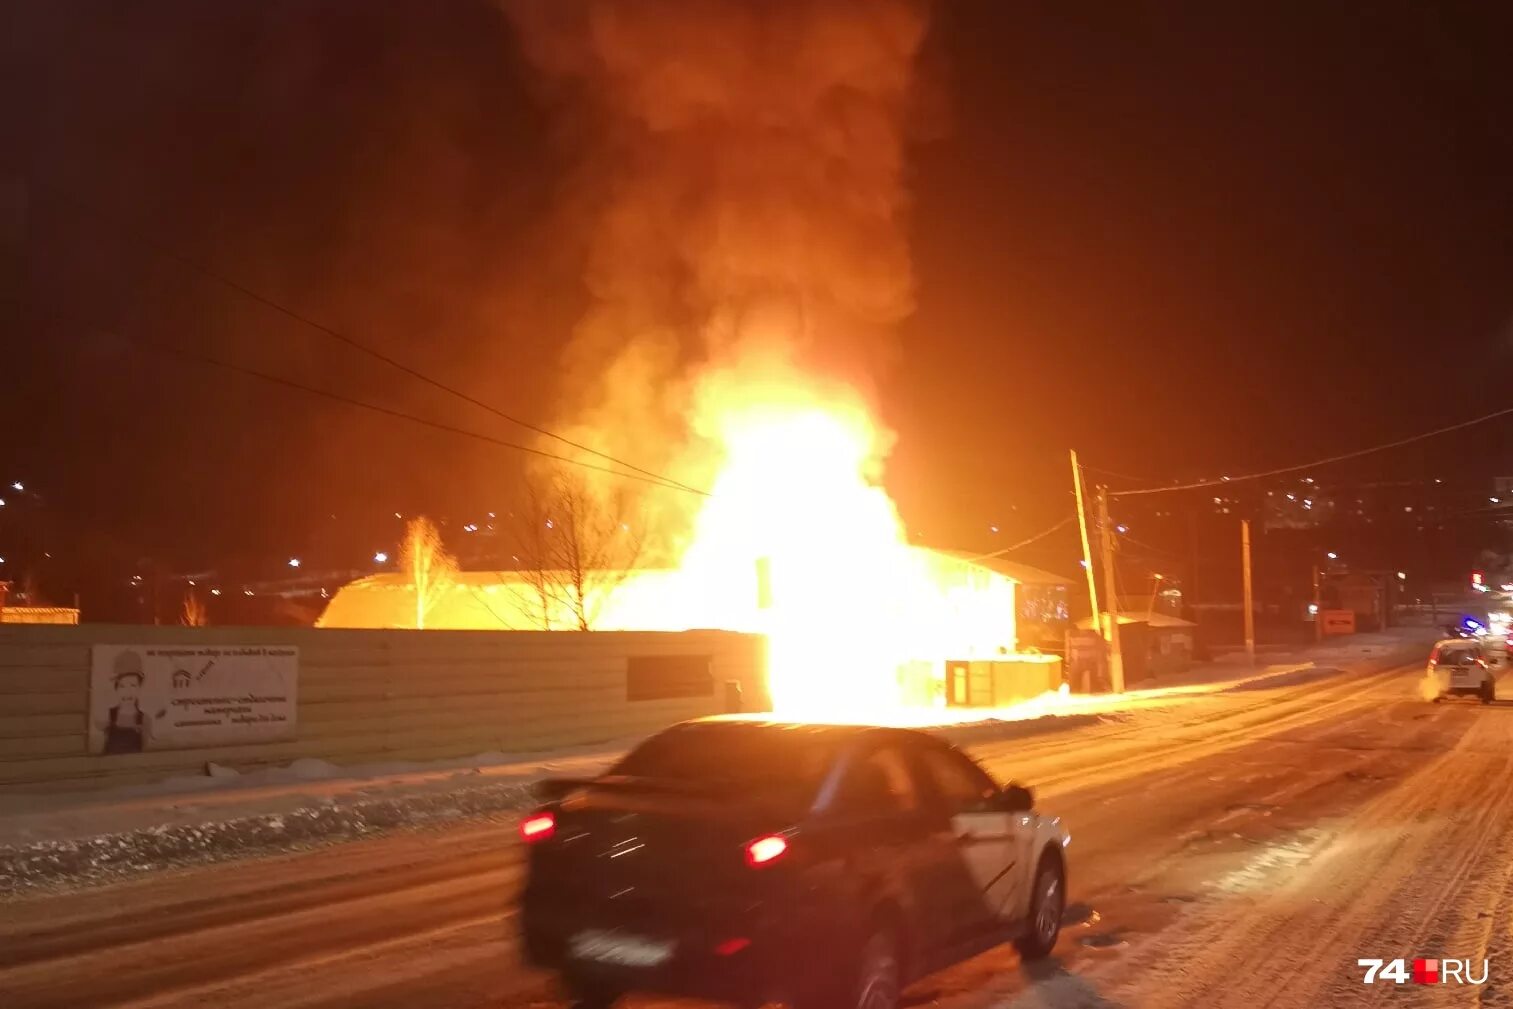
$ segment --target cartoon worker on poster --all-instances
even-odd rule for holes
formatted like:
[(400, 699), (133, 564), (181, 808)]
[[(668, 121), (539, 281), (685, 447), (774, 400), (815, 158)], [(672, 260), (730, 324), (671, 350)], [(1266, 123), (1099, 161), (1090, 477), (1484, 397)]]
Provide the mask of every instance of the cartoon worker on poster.
[(114, 692), (113, 704), (97, 724), (104, 733), (104, 754), (111, 754), (142, 752), (151, 736), (155, 719), (166, 717), (166, 710), (151, 715), (141, 707), (141, 700), (146, 679), (141, 656), (137, 651), (121, 651), (115, 657), (111, 682)]

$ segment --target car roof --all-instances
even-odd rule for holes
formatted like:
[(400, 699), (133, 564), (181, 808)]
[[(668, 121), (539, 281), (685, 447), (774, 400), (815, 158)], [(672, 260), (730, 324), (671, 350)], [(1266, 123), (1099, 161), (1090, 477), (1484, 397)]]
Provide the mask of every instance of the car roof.
[(848, 740), (870, 735), (883, 735), (932, 740), (938, 738), (923, 731), (863, 723), (837, 723), (780, 718), (770, 713), (752, 713), (708, 716), (679, 723), (672, 728), (743, 726), (776, 733), (783, 732), (801, 734), (811, 738), (828, 738), (834, 740)]

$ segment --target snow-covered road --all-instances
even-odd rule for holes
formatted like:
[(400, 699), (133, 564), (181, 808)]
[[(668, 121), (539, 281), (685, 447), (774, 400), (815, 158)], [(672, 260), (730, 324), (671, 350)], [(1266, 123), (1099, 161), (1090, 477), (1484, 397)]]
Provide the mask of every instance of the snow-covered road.
[[(1497, 1005), (1513, 994), (1513, 703), (1428, 705), (1418, 698), (1419, 664), (1383, 669), (1380, 662), (1345, 674), (1275, 688), (1193, 696), (1116, 721), (1096, 721), (1052, 735), (973, 743), (972, 750), (998, 774), (1036, 784), (1042, 806), (1067, 818), (1072, 830), (1072, 898), (1067, 929), (1052, 961), (1028, 973), (1008, 947), (925, 980), (907, 1001), (956, 1009), (987, 1007), (1304, 1006), (1387, 1004)], [(507, 821), (475, 820), (295, 853), (166, 872), (71, 893), (24, 896), (0, 904), (0, 1005), (7, 1007), (279, 1007), (283, 1009), (503, 1009), (556, 1004), (548, 986), (516, 964), (511, 905), (521, 866)], [(1490, 959), (1492, 980), (1478, 988), (1363, 985), (1356, 959), (1418, 956)]]

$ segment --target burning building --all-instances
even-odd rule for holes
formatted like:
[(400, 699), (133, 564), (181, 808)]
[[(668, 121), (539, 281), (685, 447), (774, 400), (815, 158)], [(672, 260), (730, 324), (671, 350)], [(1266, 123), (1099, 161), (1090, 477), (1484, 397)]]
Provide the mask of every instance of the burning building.
[[(893, 558), (900, 566), (868, 593), (867, 605), (874, 608), (867, 620), (832, 621), (832, 613), (846, 611), (842, 593), (850, 580), (843, 574), (815, 578), (811, 568), (791, 572), (768, 557), (737, 570), (657, 569), (617, 572), (595, 580), (588, 601), (596, 631), (725, 629), (765, 634), (769, 640), (769, 681), (775, 705), (786, 712), (817, 716), (969, 702), (953, 695), (947, 681), (949, 670), (1019, 661), (1038, 668), (1036, 688), (1017, 687), (1014, 701), (1058, 687), (1060, 665), (1017, 655), (1016, 591), (1021, 583), (969, 556), (917, 547), (902, 547)], [(426, 628), (453, 630), (570, 630), (578, 627), (578, 602), (567, 589), (571, 581), (566, 572), (461, 571), (426, 616)], [(386, 628), (415, 626), (414, 588), (404, 575), (384, 574), (358, 580), (338, 590), (317, 626)], [(999, 690), (991, 703), (1007, 703)]]
[[(915, 67), (927, 30), (927, 6), (919, 0), (712, 0), (706, 3), (506, 0), (525, 61), (538, 73), (544, 99), (568, 122), (563, 226), (582, 249), (586, 308), (562, 353), (559, 412), (543, 450), (580, 452), (573, 512), (590, 520), (563, 522), (563, 503), (547, 501), (525, 537), (538, 556), (584, 559), (582, 544), (560, 542), (575, 529), (633, 527), (646, 549), (630, 572), (615, 564), (536, 562), (537, 571), (462, 575), (423, 625), (483, 628), (725, 629), (766, 635), (772, 699), (787, 712), (827, 716), (941, 699), (945, 662), (989, 661), (1016, 651), (1015, 580), (970, 559), (912, 546), (881, 478), (894, 438), (877, 413), (879, 394), (898, 349), (894, 329), (914, 308), (914, 281), (906, 228), (908, 140), (927, 125)], [(342, 589), (322, 625), (417, 625), (403, 617), (403, 585), (379, 577)], [(599, 522), (597, 504), (636, 488), (636, 523)]]

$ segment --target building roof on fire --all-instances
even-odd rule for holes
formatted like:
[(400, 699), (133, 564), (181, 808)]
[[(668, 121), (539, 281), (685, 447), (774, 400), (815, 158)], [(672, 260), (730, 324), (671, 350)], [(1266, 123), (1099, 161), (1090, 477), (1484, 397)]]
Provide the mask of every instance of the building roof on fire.
[(976, 554), (967, 551), (943, 550), (939, 552), (976, 565), (1001, 575), (1021, 584), (1051, 587), (1072, 585), (1073, 579), (1024, 564), (1007, 560), (999, 556)]

